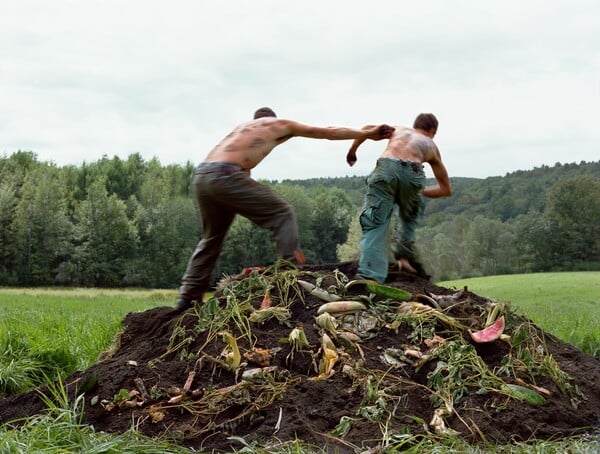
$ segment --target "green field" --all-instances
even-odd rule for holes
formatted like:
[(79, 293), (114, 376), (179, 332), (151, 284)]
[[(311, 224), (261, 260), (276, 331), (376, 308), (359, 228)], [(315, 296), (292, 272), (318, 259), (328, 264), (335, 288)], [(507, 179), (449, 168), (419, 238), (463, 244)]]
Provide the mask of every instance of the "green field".
[(173, 305), (176, 297), (176, 291), (114, 290), (86, 289), (22, 289), (0, 288), (0, 353), (0, 393), (26, 390), (40, 378), (34, 370), (41, 367), (50, 377), (65, 376), (75, 371), (84, 369), (96, 361), (99, 353), (110, 348), (116, 333), (121, 330), (121, 322), (127, 313), (142, 310), (161, 305)]
[(563, 272), (561, 273), (546, 273), (494, 276), (439, 282), (440, 286), (459, 289), (467, 286), (470, 291), (482, 296), (510, 303), (513, 309), (528, 317), (546, 331), (579, 348), (594, 356), (600, 356), (600, 272)]
[[(130, 312), (146, 310), (158, 306), (173, 306), (177, 295), (176, 290), (28, 289), (0, 288), (0, 395), (13, 394), (27, 390), (48, 379), (58, 382), (72, 372), (87, 368), (96, 361), (98, 354), (109, 349), (125, 315)], [(510, 303), (513, 308), (531, 319), (545, 330), (593, 355), (598, 355), (600, 334), (600, 272), (583, 273), (556, 273), (485, 277), (437, 283), (448, 288), (461, 288), (465, 286), (478, 295)], [(121, 435), (109, 435), (79, 424), (77, 403), (69, 404), (65, 401), (48, 414), (32, 418), (22, 429), (16, 430), (7, 425), (0, 426), (0, 452), (14, 453), (35, 452), (83, 452), (176, 453), (193, 452), (179, 446), (144, 438), (133, 432)], [(440, 453), (478, 452), (526, 453), (530, 452), (557, 453), (567, 452), (590, 453), (599, 452), (598, 437), (588, 436), (557, 441), (540, 441), (533, 445), (486, 447), (483, 451), (455, 440), (450, 445), (428, 446)], [(241, 453), (325, 453), (317, 447), (298, 444), (268, 451), (258, 447), (247, 447)], [(427, 452), (417, 445), (411, 452)], [(60, 386), (56, 391), (60, 403)]]

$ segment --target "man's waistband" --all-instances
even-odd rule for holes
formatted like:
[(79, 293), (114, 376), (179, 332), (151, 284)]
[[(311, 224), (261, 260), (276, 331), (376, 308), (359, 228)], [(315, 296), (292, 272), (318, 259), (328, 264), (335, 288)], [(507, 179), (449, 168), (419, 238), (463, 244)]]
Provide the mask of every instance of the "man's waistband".
[(411, 167), (414, 172), (422, 172), (423, 170), (423, 165), (420, 163), (418, 163), (406, 160), (391, 158), (379, 158), (378, 162), (379, 161), (389, 162), (405, 167)]
[(236, 171), (242, 171), (244, 170), (242, 166), (238, 164), (234, 163), (224, 162), (202, 162), (195, 168), (195, 173), (200, 173), (204, 171), (225, 171), (229, 173)]

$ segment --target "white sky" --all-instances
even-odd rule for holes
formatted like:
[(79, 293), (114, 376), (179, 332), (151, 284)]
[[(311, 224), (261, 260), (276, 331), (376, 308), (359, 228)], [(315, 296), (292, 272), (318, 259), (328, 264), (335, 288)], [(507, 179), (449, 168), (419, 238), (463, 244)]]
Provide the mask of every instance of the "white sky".
[[(318, 126), (359, 126), (378, 123), (410, 125), (419, 112), (434, 112), (441, 123), (436, 140), (451, 176), (484, 177), (560, 163), (600, 160), (600, 3), (596, 0), (505, 0), (501, 1), (463, 0), (393, 1), (323, 0), (188, 1), (120, 0), (5, 0), (0, 7), (0, 156), (20, 150), (34, 151), (40, 160), (62, 165), (96, 161), (104, 155), (125, 157), (137, 151), (146, 159), (157, 157), (162, 164), (200, 162), (213, 146), (237, 124), (249, 120), (257, 107), (271, 106), (279, 116)], [(254, 177), (277, 180), (369, 174), (385, 142), (367, 142), (360, 149), (358, 163), (350, 169), (344, 161), (349, 142), (295, 138), (276, 148), (253, 172)]]

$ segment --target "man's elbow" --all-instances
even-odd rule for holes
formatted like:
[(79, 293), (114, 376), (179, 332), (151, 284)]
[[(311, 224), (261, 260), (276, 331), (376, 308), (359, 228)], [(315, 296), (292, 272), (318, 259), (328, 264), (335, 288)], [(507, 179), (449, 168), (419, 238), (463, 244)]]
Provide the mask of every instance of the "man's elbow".
[(452, 189), (450, 185), (447, 186), (442, 188), (442, 197), (448, 197), (452, 195)]

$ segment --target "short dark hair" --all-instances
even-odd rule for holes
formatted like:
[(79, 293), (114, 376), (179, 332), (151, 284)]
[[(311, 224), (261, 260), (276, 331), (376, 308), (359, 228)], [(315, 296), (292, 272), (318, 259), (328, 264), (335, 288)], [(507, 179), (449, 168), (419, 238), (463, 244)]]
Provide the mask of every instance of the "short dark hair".
[(254, 119), (256, 119), (264, 117), (276, 117), (275, 113), (271, 108), (267, 107), (262, 107), (258, 109), (257, 109), (254, 114)]
[(437, 132), (438, 126), (438, 121), (434, 114), (430, 113), (420, 113), (416, 118), (412, 127), (416, 129), (421, 129), (425, 131), (434, 130), (432, 131)]

